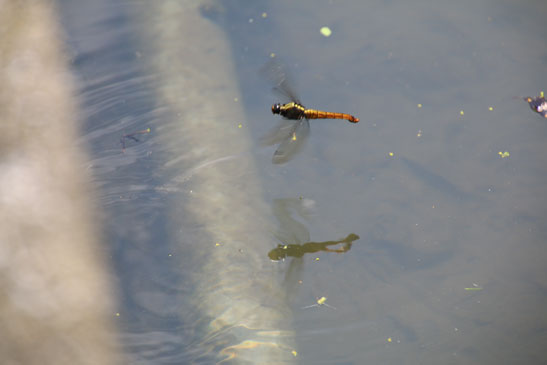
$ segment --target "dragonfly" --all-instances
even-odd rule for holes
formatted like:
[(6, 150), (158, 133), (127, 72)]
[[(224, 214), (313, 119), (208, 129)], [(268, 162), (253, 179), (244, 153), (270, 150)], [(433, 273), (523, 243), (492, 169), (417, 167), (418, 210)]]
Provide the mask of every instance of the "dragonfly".
[(300, 151), (308, 137), (310, 132), (309, 119), (341, 119), (353, 123), (358, 123), (360, 119), (349, 114), (329, 112), (313, 109), (307, 109), (300, 101), (293, 90), (291, 83), (291, 78), (287, 69), (284, 65), (274, 58), (261, 69), (261, 74), (274, 85), (273, 91), (289, 101), (283, 104), (279, 103), (273, 104), (271, 108), (273, 114), (280, 114), (283, 118), (278, 125), (262, 138), (262, 144), (267, 146), (279, 144), (273, 156), (272, 161), (275, 164), (281, 164), (287, 162), (296, 154)]

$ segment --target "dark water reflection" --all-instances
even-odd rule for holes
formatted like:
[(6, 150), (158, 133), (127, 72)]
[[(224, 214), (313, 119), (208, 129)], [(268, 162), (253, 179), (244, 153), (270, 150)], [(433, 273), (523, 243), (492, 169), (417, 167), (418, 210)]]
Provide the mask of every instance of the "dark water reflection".
[[(545, 198), (547, 123), (514, 96), (536, 95), (547, 87), (547, 7), (544, 2), (489, 1), (484, 2), (412, 1), (257, 3), (250, 8), (237, 1), (224, 2), (222, 7), (203, 8), (203, 14), (224, 29), (230, 37), (248, 120), (244, 123), (257, 142), (277, 121), (268, 108), (276, 99), (256, 74), (272, 52), (283, 56), (295, 74), (300, 93), (307, 102), (326, 109), (350, 111), (362, 119), (358, 125), (335, 121), (313, 121), (312, 132), (305, 150), (286, 165), (274, 166), (270, 161), (273, 148), (253, 147), (267, 202), (301, 197), (315, 206), (311, 214), (292, 226), (279, 222), (285, 230), (284, 241), (329, 241), (355, 233), (361, 237), (346, 254), (318, 252), (296, 260), (281, 260), (278, 267), (302, 281), (290, 289), (301, 363), (317, 364), (408, 363), (542, 363), (547, 323), (544, 307), (547, 292)], [(200, 326), (182, 319), (176, 298), (193, 293), (180, 284), (187, 273), (171, 262), (166, 204), (171, 188), (158, 170), (164, 152), (153, 131), (121, 152), (120, 136), (147, 128), (169, 112), (158, 107), (152, 90), (154, 77), (144, 65), (137, 37), (141, 25), (132, 16), (140, 4), (115, 5), (106, 1), (80, 8), (82, 2), (61, 2), (74, 68), (82, 82), (83, 142), (92, 148), (90, 167), (100, 188), (109, 246), (118, 275), (122, 307), (120, 321), (135, 363), (178, 362), (193, 358), (194, 343), (186, 342)], [(319, 306), (302, 310), (324, 295), (336, 310)], [(326, 39), (318, 31), (327, 24), (334, 34)], [(500, 151), (508, 151), (511, 156), (501, 159)], [(465, 291), (475, 284), (483, 290)]]

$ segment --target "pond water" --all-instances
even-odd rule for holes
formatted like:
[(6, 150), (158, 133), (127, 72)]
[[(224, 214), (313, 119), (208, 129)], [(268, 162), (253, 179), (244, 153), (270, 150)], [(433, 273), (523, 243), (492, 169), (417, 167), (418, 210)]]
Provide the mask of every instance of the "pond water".
[[(59, 1), (72, 68), (79, 79), (83, 135), (79, 142), (91, 150), (90, 168), (100, 195), (108, 247), (118, 282), (121, 337), (132, 363), (210, 363), (208, 342), (199, 339), (199, 306), (186, 305), (201, 287), (189, 278), (207, 274), (190, 251), (201, 227), (172, 205), (191, 205), (193, 190), (200, 186), (191, 177), (208, 169), (217, 171), (230, 164), (244, 166), (223, 183), (251, 182), (249, 196), (261, 200), (256, 211), (267, 223), (248, 222), (248, 230), (269, 238), (260, 244), (258, 263), (290, 283), (280, 285), (286, 290), (295, 361), (306, 364), (418, 363), (425, 364), (456, 364), (543, 363), (547, 316), (544, 306), (547, 297), (546, 238), (547, 121), (517, 97), (536, 96), (547, 87), (547, 5), (543, 0), (518, 2), (508, 0), (466, 1), (299, 1), (257, 2), (230, 1), (186, 4), (200, 11), (196, 14), (223, 32), (234, 69), (225, 89), (214, 88), (199, 95), (205, 105), (222, 93), (245, 113), (235, 117), (230, 108), (217, 110), (226, 132), (203, 130), (203, 145), (194, 137), (184, 137), (184, 128), (199, 130), (194, 121), (203, 110), (194, 100), (182, 109), (166, 95), (181, 86), (175, 73), (199, 50), (213, 54), (219, 46), (197, 28), (177, 36), (194, 39), (195, 50), (184, 48), (177, 42), (176, 16), (168, 16), (173, 1), (159, 3), (100, 1)], [(350, 113), (360, 118), (358, 125), (338, 120), (312, 120), (310, 138), (300, 153), (284, 165), (270, 163), (275, 147), (262, 147), (258, 141), (278, 120), (269, 107), (280, 100), (258, 73), (274, 52), (292, 72), (295, 88), (306, 107)], [(266, 253), (280, 245), (301, 245), (315, 242), (295, 256), (272, 262)], [(226, 147), (226, 152), (212, 160), (193, 160), (191, 152)], [(336, 243), (351, 234), (360, 236), (350, 244)], [(232, 206), (233, 215), (246, 214), (246, 206)], [(323, 25), (332, 29), (329, 38), (319, 33)], [(206, 210), (213, 199), (194, 209)], [(327, 252), (324, 248), (341, 249), (346, 252)], [(203, 58), (204, 67), (214, 60)], [(242, 130), (241, 138), (230, 130)]]

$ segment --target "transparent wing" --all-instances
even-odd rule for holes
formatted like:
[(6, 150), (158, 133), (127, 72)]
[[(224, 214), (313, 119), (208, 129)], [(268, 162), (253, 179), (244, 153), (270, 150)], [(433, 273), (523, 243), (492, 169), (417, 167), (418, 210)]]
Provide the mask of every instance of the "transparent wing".
[(276, 144), (278, 144), (292, 136), (293, 132), (295, 132), (297, 125), (300, 121), (299, 120), (295, 120), (281, 119), (274, 128), (273, 128), (265, 135), (261, 139), (261, 145), (266, 146), (270, 146)]
[(310, 131), (309, 121), (306, 119), (299, 120), (281, 120), (279, 124), (261, 139), (263, 145), (271, 145), (280, 143), (272, 158), (272, 162), (275, 164), (282, 164), (288, 161), (302, 149), (309, 135)]
[(292, 85), (293, 78), (291, 77), (287, 67), (282, 64), (277, 58), (272, 58), (260, 69), (260, 74), (273, 85), (273, 91), (283, 97), (290, 101), (294, 101), (300, 104), (300, 101), (296, 94)]

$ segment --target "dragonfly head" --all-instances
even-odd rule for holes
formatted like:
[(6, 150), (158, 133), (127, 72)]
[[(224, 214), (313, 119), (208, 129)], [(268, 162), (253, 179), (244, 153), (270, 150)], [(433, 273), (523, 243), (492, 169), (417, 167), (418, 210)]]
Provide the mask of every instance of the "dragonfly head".
[(273, 104), (271, 108), (273, 114), (280, 114), (281, 110), (281, 104), (279, 103), (275, 103), (277, 104)]

